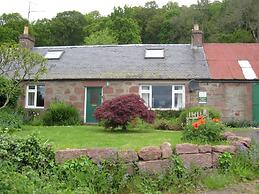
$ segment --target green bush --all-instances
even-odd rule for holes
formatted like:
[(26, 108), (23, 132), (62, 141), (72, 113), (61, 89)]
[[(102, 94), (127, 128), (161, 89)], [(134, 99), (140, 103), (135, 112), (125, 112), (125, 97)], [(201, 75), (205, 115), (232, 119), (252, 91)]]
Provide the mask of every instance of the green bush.
[(208, 110), (209, 116), (212, 120), (214, 118), (218, 118), (220, 119), (221, 117), (220, 112), (215, 109), (216, 108), (205, 106), (198, 106), (194, 107), (191, 107), (186, 109), (182, 111), (179, 117), (179, 122), (184, 125), (186, 124), (186, 118), (189, 112), (203, 112), (206, 108), (207, 112)]
[(160, 130), (175, 130), (177, 131), (182, 129), (182, 127), (179, 122), (178, 119), (156, 119), (155, 123), (154, 124), (154, 128)]
[(162, 119), (166, 119), (166, 120), (170, 119), (169, 120), (173, 118), (178, 118), (180, 115), (182, 111), (183, 110), (155, 110), (155, 111), (157, 118)]
[(22, 116), (16, 112), (13, 111), (8, 109), (2, 109), (4, 110), (0, 110), (0, 133), (7, 132), (11, 132), (21, 127), (22, 123)]
[(224, 130), (224, 126), (222, 123), (206, 120), (206, 122), (205, 124), (201, 124), (198, 128), (195, 128), (191, 125), (190, 124), (185, 126), (183, 132), (183, 140), (186, 141), (193, 141), (203, 143), (217, 142), (223, 140), (223, 138), (221, 134)]
[(76, 108), (71, 105), (67, 104), (63, 102), (52, 102), (48, 108), (43, 115), (43, 125), (51, 126), (58, 125), (76, 125), (80, 124), (80, 117), (79, 113)]
[(219, 168), (223, 170), (224, 171), (226, 171), (230, 168), (231, 162), (233, 158), (231, 154), (232, 153), (227, 152), (225, 152), (220, 155), (218, 160)]
[(44, 144), (42, 144), (38, 138), (34, 136), (29, 137), (24, 139), (15, 138), (12, 136), (6, 134), (2, 134), (1, 136), (0, 134), (0, 160), (7, 161), (11, 163), (12, 165), (16, 165), (18, 171), (23, 169), (25, 167), (29, 167), (32, 169), (40, 171), (45, 171), (49, 168), (50, 168), (54, 161), (54, 153), (48, 145)]
[(235, 128), (239, 128), (254, 127), (258, 125), (255, 123), (256, 122), (245, 120), (239, 120), (235, 119), (237, 120), (233, 120), (226, 122), (225, 121), (225, 125), (228, 127)]

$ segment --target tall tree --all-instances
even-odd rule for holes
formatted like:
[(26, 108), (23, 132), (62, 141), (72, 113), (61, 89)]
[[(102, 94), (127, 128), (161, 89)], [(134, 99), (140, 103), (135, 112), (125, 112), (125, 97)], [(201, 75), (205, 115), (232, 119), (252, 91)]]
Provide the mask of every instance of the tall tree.
[(13, 43), (18, 42), (19, 35), (22, 34), (23, 30), (25, 25), (28, 25), (28, 21), (22, 17), (19, 13), (13, 13), (9, 14), (2, 14), (0, 17), (0, 43), (6, 43), (11, 42)]
[(51, 26), (51, 31), (53, 35), (54, 43), (56, 45), (78, 45), (83, 44), (84, 39), (85, 35), (84, 30), (84, 26), (86, 25), (86, 21), (84, 15), (79, 12), (75, 11), (64, 11), (66, 12), (58, 13), (56, 17), (52, 19)]
[(130, 44), (141, 43), (140, 30), (140, 29), (137, 22), (129, 15), (128, 16), (127, 8), (124, 9), (119, 7), (120, 8), (114, 8), (114, 10), (110, 17), (111, 18), (110, 25), (109, 24), (111, 31), (112, 29), (113, 34), (118, 41), (119, 44)]
[(0, 93), (1, 100), (4, 95), (4, 102), (0, 103), (1, 104), (0, 109), (1, 109), (7, 106), (13, 94), (17, 92), (17, 88), (19, 88), (20, 83), (26, 79), (30, 79), (37, 80), (47, 71), (46, 65), (46, 59), (40, 55), (18, 45), (2, 44), (0, 47), (0, 86), (1, 84)]

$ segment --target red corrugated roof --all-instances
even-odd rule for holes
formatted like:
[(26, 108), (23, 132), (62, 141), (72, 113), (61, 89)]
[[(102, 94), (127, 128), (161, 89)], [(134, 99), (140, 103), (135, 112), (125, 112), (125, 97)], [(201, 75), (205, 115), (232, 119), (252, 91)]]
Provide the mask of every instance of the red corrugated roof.
[(248, 60), (257, 76), (259, 79), (259, 44), (253, 43), (252, 44), (246, 43), (235, 43), (231, 44), (227, 43), (207, 43), (203, 45), (205, 53), (208, 63), (210, 72), (212, 79), (245, 79), (245, 78), (239, 65), (238, 60)]

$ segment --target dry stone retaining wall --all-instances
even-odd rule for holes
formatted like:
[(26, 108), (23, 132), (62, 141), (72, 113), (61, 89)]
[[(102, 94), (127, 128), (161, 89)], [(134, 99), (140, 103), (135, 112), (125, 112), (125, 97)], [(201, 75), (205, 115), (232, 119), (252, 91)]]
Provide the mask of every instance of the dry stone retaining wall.
[[(55, 155), (55, 159), (57, 163), (62, 163), (68, 160), (77, 158), (81, 156), (86, 156), (90, 158), (93, 162), (97, 164), (103, 161), (114, 161), (119, 160), (123, 161), (127, 164), (129, 173), (134, 173), (134, 165), (141, 171), (152, 173), (159, 173), (164, 172), (169, 169), (171, 163), (169, 158), (173, 155), (173, 150), (170, 143), (166, 142), (159, 146), (150, 146), (141, 148), (139, 151), (130, 150), (119, 150), (112, 148), (84, 149), (71, 149), (61, 150), (57, 151)], [(214, 146), (208, 145), (198, 145), (186, 143), (182, 144), (177, 144), (175, 149), (175, 153), (183, 160), (185, 166), (188, 167), (193, 164), (199, 166), (203, 168), (211, 168), (217, 166), (218, 157), (222, 153), (227, 152), (235, 154), (237, 149), (247, 149), (250, 145), (252, 139), (237, 136), (232, 133), (228, 132), (224, 134), (225, 138), (230, 141), (232, 145), (218, 145)]]

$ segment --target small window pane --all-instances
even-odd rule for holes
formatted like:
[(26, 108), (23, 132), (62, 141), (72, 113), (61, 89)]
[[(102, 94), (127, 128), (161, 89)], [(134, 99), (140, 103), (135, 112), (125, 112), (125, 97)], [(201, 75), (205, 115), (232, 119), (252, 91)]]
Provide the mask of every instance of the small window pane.
[(149, 107), (150, 107), (149, 101), (150, 103), (150, 97), (149, 93), (142, 93), (142, 98), (144, 101), (146, 106)]
[(152, 89), (152, 100), (153, 108), (172, 108), (172, 86), (153, 86)]
[(183, 94), (179, 93), (175, 93), (174, 96), (174, 108), (182, 108), (183, 106)]
[(183, 86), (174, 86), (174, 90), (183, 90)]
[(29, 89), (35, 89), (35, 86), (29, 86)]
[(28, 95), (28, 106), (34, 106), (35, 93), (33, 92), (29, 92)]
[(45, 88), (44, 86), (38, 85), (37, 88), (37, 101), (36, 106), (39, 107), (44, 107), (44, 102)]
[(150, 87), (148, 86), (142, 86), (142, 90), (150, 90)]
[(146, 49), (145, 54), (145, 58), (150, 58), (150, 59), (154, 58), (153, 59), (157, 58), (159, 59), (164, 58), (164, 49)]

